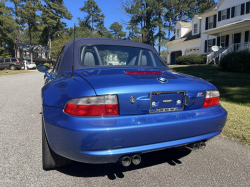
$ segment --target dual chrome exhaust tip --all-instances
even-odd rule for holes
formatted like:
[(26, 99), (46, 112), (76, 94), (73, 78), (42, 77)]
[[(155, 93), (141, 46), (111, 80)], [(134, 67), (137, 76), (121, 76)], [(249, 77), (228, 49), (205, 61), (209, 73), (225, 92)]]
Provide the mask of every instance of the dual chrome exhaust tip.
[[(140, 155), (136, 154), (137, 155), (128, 156), (124, 156), (120, 158), (120, 163), (125, 167), (127, 167), (131, 165), (132, 162), (135, 165), (139, 165), (141, 163), (141, 159)], [(204, 142), (198, 142), (196, 143), (190, 144), (185, 146), (185, 148), (186, 148), (193, 151), (201, 150), (205, 149), (206, 145), (206, 143)]]
[(133, 155), (130, 157), (131, 156), (127, 156), (121, 157), (120, 162), (123, 166), (127, 167), (131, 165), (132, 162), (134, 165), (137, 165), (141, 163), (141, 157), (138, 155)]

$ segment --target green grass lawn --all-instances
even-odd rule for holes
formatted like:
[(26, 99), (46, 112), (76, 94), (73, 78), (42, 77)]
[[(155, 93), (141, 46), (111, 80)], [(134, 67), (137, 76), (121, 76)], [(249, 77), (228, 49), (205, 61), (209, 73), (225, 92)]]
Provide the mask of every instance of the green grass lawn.
[(24, 71), (26, 70), (0, 70), (0, 76), (12, 75), (15, 74), (23, 73), (34, 72), (32, 70), (30, 71), (31, 70)]
[(250, 73), (238, 73), (224, 72), (219, 70), (218, 66), (214, 65), (215, 66), (205, 65), (187, 65), (177, 66), (171, 65), (170, 68), (178, 72), (187, 74), (202, 78), (210, 82), (216, 86), (220, 92), (221, 98), (221, 104), (228, 112), (228, 119), (226, 125), (223, 130), (222, 135), (241, 141), (244, 145), (250, 145)]

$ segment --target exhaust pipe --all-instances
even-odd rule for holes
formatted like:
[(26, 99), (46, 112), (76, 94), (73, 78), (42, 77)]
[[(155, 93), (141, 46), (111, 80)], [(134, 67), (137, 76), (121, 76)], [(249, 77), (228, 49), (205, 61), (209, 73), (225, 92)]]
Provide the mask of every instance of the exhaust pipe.
[(204, 142), (200, 142), (200, 149), (205, 149), (206, 145), (206, 143)]
[(141, 163), (141, 157), (138, 155), (133, 155), (132, 158), (132, 163), (135, 165), (137, 165)]
[(125, 167), (128, 167), (131, 163), (131, 158), (129, 156), (125, 156), (120, 159), (121, 164)]
[(196, 143), (185, 146), (186, 148), (192, 151), (196, 151), (202, 149), (204, 149), (206, 147), (206, 143), (204, 142), (199, 142), (197, 143)]

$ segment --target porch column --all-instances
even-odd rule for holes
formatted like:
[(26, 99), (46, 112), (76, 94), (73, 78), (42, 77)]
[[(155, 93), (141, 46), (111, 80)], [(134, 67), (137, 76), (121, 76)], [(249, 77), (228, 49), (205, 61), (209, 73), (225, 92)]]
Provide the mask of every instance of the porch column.
[(171, 55), (170, 57), (171, 53), (172, 52), (167, 51), (167, 64), (169, 64), (170, 66), (171, 62)]
[(233, 31), (233, 39), (232, 44), (234, 44), (234, 28)]
[(208, 41), (209, 35), (207, 33), (207, 56), (208, 54)]
[(185, 55), (186, 55), (186, 50), (182, 50), (182, 56)]
[(221, 46), (222, 34), (222, 32), (220, 32), (220, 46)]

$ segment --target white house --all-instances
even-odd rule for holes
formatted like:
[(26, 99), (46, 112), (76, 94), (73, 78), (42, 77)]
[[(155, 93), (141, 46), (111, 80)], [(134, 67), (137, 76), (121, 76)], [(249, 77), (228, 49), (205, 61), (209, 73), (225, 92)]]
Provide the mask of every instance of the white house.
[[(248, 0), (221, 0), (217, 5), (205, 11), (200, 15), (195, 15), (191, 22), (178, 22), (175, 26), (175, 34), (166, 45), (168, 53), (168, 64), (175, 64), (175, 59), (179, 56), (191, 54), (207, 54), (207, 63), (210, 63), (218, 57), (220, 59), (224, 55), (232, 51), (237, 51), (246, 49), (250, 49), (250, 1)], [(214, 53), (211, 48), (213, 46), (220, 46), (220, 50), (218, 52)]]

